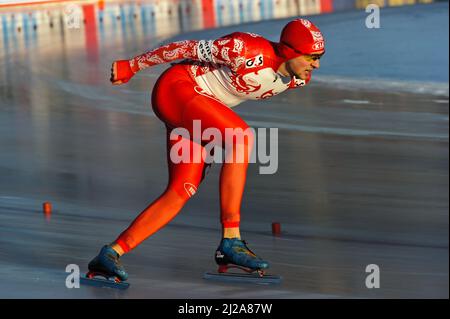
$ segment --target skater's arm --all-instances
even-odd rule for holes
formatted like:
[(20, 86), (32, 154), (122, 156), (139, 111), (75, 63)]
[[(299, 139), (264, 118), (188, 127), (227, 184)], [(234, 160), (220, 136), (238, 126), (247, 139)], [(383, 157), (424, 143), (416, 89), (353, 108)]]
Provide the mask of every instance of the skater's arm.
[(129, 60), (131, 70), (135, 73), (142, 70), (155, 65), (160, 64), (171, 62), (180, 59), (195, 59), (197, 56), (197, 48), (199, 41), (197, 40), (187, 40), (181, 41), (173, 42), (163, 46), (154, 49), (143, 54), (137, 56)]
[(170, 43), (152, 50), (128, 60), (120, 60), (113, 63), (111, 70), (111, 82), (114, 84), (120, 84), (128, 82), (137, 72), (154, 65), (166, 63), (180, 59), (187, 58), (195, 58), (196, 54), (196, 48), (198, 44), (199, 40), (187, 40), (185, 41), (181, 41)]
[(243, 52), (244, 41), (238, 37), (238, 33), (234, 33), (215, 40), (189, 40), (170, 43), (143, 54), (135, 57), (129, 61), (131, 69), (134, 73), (154, 65), (171, 62), (180, 59), (189, 59), (220, 64), (224, 64), (232, 68), (236, 68), (236, 64), (243, 63), (244, 58), (239, 55)]
[(114, 62), (111, 71), (111, 82), (114, 84), (120, 84), (128, 82), (134, 74), (149, 67), (159, 64), (171, 62), (180, 59), (188, 59), (226, 65), (234, 71), (243, 65), (245, 61), (244, 54), (244, 41), (239, 37), (240, 33), (234, 33), (215, 40), (188, 40), (175, 42), (159, 47), (128, 60), (122, 60)]

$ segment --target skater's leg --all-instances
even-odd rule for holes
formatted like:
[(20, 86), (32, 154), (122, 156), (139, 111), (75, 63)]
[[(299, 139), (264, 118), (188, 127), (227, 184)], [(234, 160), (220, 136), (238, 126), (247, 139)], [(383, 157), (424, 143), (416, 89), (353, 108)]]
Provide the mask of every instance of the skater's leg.
[[(241, 163), (229, 163), (225, 162), (222, 166), (220, 177), (220, 192), (221, 214), (221, 220), (223, 228), (223, 238), (240, 238), (239, 226), (240, 220), (240, 208), (245, 185), (248, 161)], [(246, 154), (250, 153), (253, 142), (251, 138), (248, 144), (233, 145), (233, 152), (242, 152)]]
[[(247, 124), (232, 110), (216, 100), (203, 96), (199, 96), (192, 100), (183, 114), (183, 122), (185, 127), (191, 127), (194, 120), (201, 120), (201, 124), (202, 130), (209, 128), (215, 128), (220, 130), (223, 140), (223, 147), (226, 151), (225, 161), (222, 166), (220, 177), (220, 195), (221, 221), (223, 229), (222, 235), (226, 238), (240, 238), (239, 228), (240, 218), (240, 210), (245, 184), (248, 165), (254, 142), (254, 135)], [(234, 138), (227, 138), (227, 128), (229, 133), (232, 129)]]
[(193, 162), (187, 163), (182, 162), (177, 164), (173, 163), (169, 156), (171, 147), (176, 143), (180, 146), (189, 148), (191, 153), (196, 152), (204, 152), (204, 148), (188, 139), (178, 136), (178, 140), (170, 140), (170, 131), (168, 128), (167, 135), (168, 167), (169, 167), (169, 182), (166, 189), (162, 195), (148, 206), (118, 238), (112, 246), (118, 248), (118, 253), (126, 253), (133, 249), (147, 238), (156, 232), (174, 218), (189, 199), (194, 194), (202, 179), (205, 164), (200, 155), (201, 162), (197, 163)]
[[(221, 219), (223, 227), (223, 235), (227, 237), (239, 237), (240, 208), (246, 177), (249, 155), (252, 150), (254, 139), (253, 132), (249, 130), (249, 126), (231, 109), (203, 91), (191, 80), (182, 66), (178, 65), (162, 76), (156, 85), (157, 90), (153, 91), (152, 99), (154, 111), (160, 119), (174, 127), (182, 127), (187, 129), (193, 137), (194, 120), (200, 121), (202, 133), (210, 128), (219, 130), (224, 141), (221, 146), (228, 149), (228, 160), (233, 156), (238, 159), (244, 159), (238, 163), (224, 163), (221, 170), (220, 181)], [(235, 130), (235, 138), (231, 140), (226, 140), (226, 129)], [(210, 141), (202, 139), (203, 144)], [(176, 87), (176, 92), (172, 89)]]
[[(224, 138), (222, 145), (228, 151), (226, 160), (231, 162), (223, 164), (220, 179), (221, 219), (224, 235), (231, 236), (230, 232), (234, 234), (239, 231), (240, 213), (240, 207), (245, 184), (249, 155), (252, 150), (254, 138), (252, 131), (247, 130), (248, 126), (236, 113), (219, 101), (205, 94), (199, 94), (199, 90), (184, 69), (180, 65), (171, 68), (160, 77), (153, 91), (152, 102), (155, 114), (168, 125), (187, 129), (192, 137), (194, 136), (194, 120), (200, 120), (202, 133), (209, 128), (218, 129)], [(170, 184), (162, 196), (149, 206), (136, 220), (132, 225), (116, 242), (126, 253), (140, 242), (163, 226), (175, 216), (188, 199), (184, 190), (184, 184), (179, 182), (175, 188)], [(180, 166), (182, 171), (191, 171), (199, 181), (203, 171), (204, 164), (184, 164)], [(137, 240), (129, 236), (135, 228), (140, 230), (135, 233), (141, 233), (140, 229), (151, 222), (151, 230), (147, 230), (140, 235)], [(226, 129), (232, 130), (239, 129), (231, 140), (226, 138), (227, 134)], [(239, 162), (229, 160), (233, 158), (242, 160)], [(152, 222), (153, 218), (157, 218), (159, 222)], [(196, 183), (192, 181), (193, 186), (197, 187)], [(202, 140), (203, 143), (210, 142), (206, 140)]]
[[(223, 230), (223, 238), (216, 252), (216, 261), (220, 266), (218, 271), (225, 271), (230, 264), (241, 266), (250, 271), (258, 271), (262, 276), (264, 269), (269, 268), (269, 263), (255, 255), (248, 247), (246, 243), (240, 239), (239, 225), (240, 221), (240, 209), (250, 155), (254, 144), (254, 136), (252, 131), (248, 130), (248, 125), (235, 113), (229, 108), (209, 96), (198, 95), (192, 98), (186, 98), (186, 104), (182, 113), (181, 126), (187, 129), (193, 136), (194, 120), (200, 120), (202, 132), (209, 128), (215, 128), (220, 130), (222, 137), (225, 137), (221, 146), (226, 150), (225, 162), (222, 166), (220, 181), (221, 219)], [(235, 130), (233, 139), (227, 138), (227, 129)], [(202, 140), (203, 144), (210, 141)], [(184, 87), (178, 84), (179, 89)]]

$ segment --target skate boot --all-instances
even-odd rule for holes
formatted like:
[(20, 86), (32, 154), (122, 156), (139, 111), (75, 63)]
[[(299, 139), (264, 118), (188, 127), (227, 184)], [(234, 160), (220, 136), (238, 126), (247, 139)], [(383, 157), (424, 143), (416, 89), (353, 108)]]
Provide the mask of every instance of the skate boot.
[(128, 277), (128, 273), (124, 269), (119, 260), (119, 256), (109, 245), (105, 245), (101, 250), (98, 256), (97, 256), (89, 263), (88, 267), (89, 271), (86, 276), (87, 278), (91, 279), (97, 276), (101, 276), (107, 279), (114, 279), (115, 283), (119, 283), (122, 281), (126, 281)]
[(225, 273), (230, 268), (237, 268), (249, 273), (256, 272), (262, 277), (265, 273), (265, 269), (269, 268), (269, 263), (256, 256), (247, 246), (246, 242), (238, 238), (224, 238), (217, 249), (215, 259), (216, 262), (219, 266), (218, 273)]

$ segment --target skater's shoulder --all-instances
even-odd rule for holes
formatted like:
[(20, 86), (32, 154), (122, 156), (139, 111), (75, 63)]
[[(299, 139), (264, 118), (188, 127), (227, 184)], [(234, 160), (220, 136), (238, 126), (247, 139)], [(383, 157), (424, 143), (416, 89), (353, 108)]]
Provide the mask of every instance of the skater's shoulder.
[[(253, 33), (245, 32), (235, 32), (227, 35), (219, 39), (218, 45), (223, 44), (230, 48), (229, 54), (236, 54), (242, 57), (248, 58), (255, 57), (261, 55), (268, 59), (274, 58), (275, 54), (273, 43), (262, 36)], [(223, 39), (223, 42), (220, 40)]]
[(219, 44), (220, 43), (227, 43), (231, 40), (237, 47), (239, 43), (242, 43), (244, 47), (252, 47), (250, 46), (261, 47), (270, 46), (271, 42), (262, 36), (254, 33), (247, 32), (243, 32), (235, 31), (237, 32), (230, 33), (223, 36), (218, 39)]

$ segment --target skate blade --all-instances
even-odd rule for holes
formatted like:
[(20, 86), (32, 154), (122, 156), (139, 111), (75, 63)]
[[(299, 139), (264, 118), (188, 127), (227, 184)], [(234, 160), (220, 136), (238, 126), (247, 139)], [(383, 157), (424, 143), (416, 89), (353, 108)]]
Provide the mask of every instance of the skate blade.
[(271, 275), (265, 274), (263, 277), (256, 273), (247, 273), (218, 273), (206, 272), (203, 276), (204, 279), (209, 280), (225, 282), (248, 283), (260, 284), (264, 285), (279, 284), (282, 282), (282, 277), (277, 275)]
[(107, 288), (113, 288), (123, 290), (128, 289), (130, 285), (129, 283), (121, 282), (117, 282), (109, 279), (97, 278), (80, 277), (80, 284), (98, 287)]

